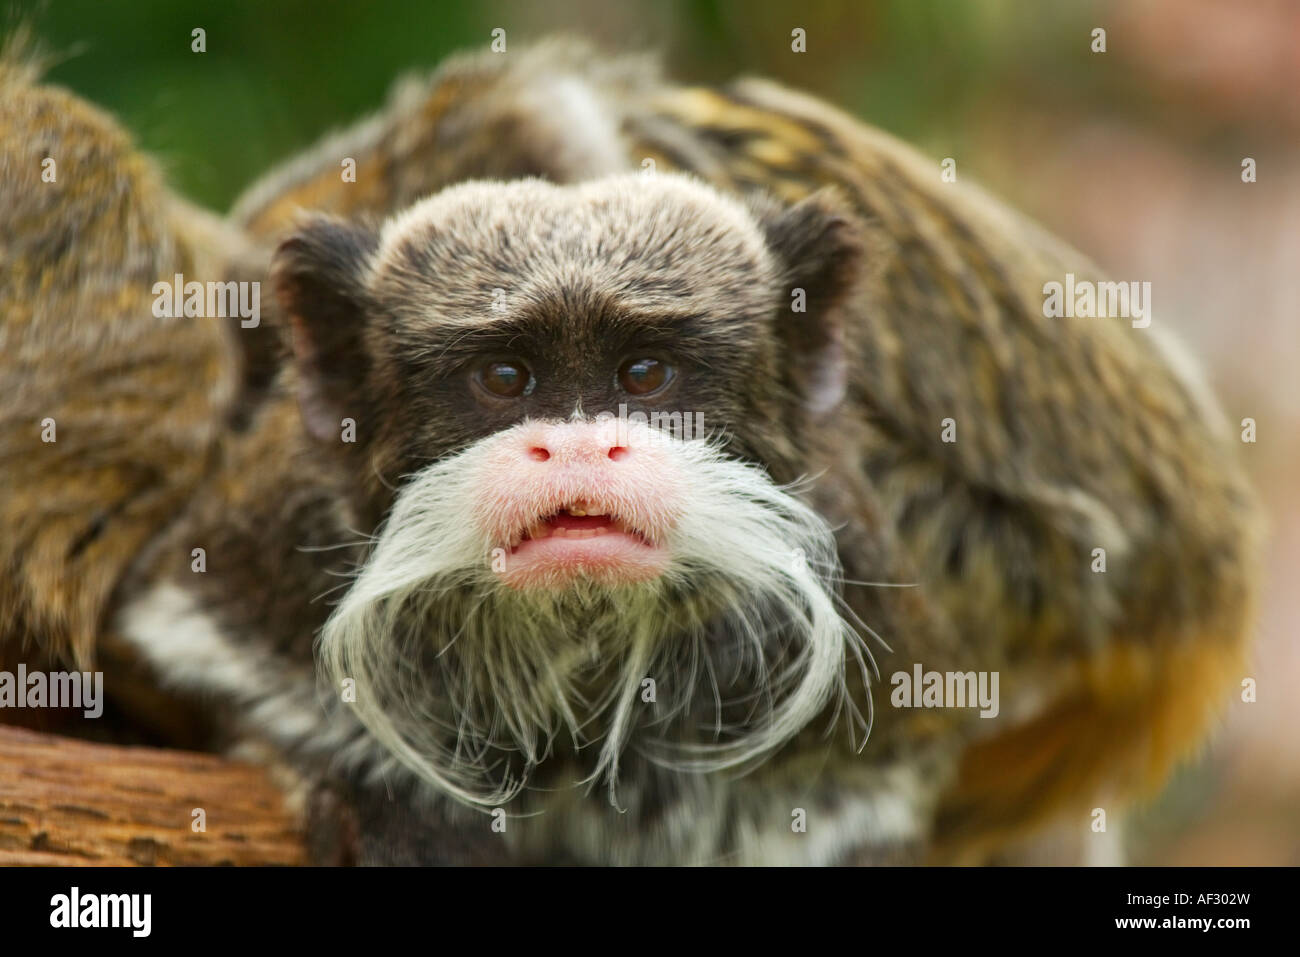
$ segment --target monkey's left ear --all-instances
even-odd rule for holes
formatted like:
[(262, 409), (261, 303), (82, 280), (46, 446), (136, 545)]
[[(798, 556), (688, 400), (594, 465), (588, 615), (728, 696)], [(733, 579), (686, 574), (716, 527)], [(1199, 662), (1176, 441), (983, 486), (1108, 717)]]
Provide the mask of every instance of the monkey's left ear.
[(308, 432), (320, 440), (338, 440), (341, 419), (346, 415), (358, 416), (366, 399), (365, 387), (372, 361), (365, 343), (367, 296), (363, 277), (379, 243), (376, 233), (367, 226), (318, 214), (309, 219), (275, 251), (270, 277), (279, 303), (288, 319), (298, 380), (296, 386), (303, 420)]
[(866, 252), (868, 229), (839, 191), (828, 187), (789, 207), (771, 199), (758, 198), (750, 201), (770, 248), (782, 270), (782, 297), (777, 306), (777, 335), (786, 352), (790, 387), (803, 401), (806, 410), (814, 417), (824, 416), (838, 406), (846, 393), (849, 371), (849, 357), (845, 341), (846, 314), (865, 285), (868, 265)]

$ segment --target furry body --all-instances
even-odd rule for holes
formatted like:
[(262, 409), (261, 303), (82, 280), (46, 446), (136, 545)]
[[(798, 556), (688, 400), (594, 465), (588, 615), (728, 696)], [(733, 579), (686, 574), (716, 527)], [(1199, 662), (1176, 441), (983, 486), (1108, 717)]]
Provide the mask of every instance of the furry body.
[[(1211, 401), (1151, 331), (1108, 320), (1044, 318), (1043, 283), (1095, 272), (1082, 257), (967, 185), (942, 184), (936, 163), (823, 103), (758, 80), (710, 91), (671, 86), (641, 61), (605, 61), (563, 44), (516, 54), (467, 58), (399, 87), (386, 109), (254, 186), (222, 225), (185, 213), (104, 117), (8, 66), (0, 81), (6, 166), (29, 172), (45, 148), (82, 158), (76, 188), (122, 198), (122, 210), (7, 178), (5, 284), (3, 393), (20, 397), (0, 424), (4, 637), (46, 649), (105, 647), (148, 663), (160, 681), (233, 714), (225, 736), (264, 738), (311, 781), (339, 782), (362, 821), (362, 859), (425, 862), (863, 862), (984, 859), (1053, 819), (1084, 828), (1087, 808), (1149, 792), (1198, 741), (1238, 675), (1252, 613), (1258, 519)], [(365, 714), (318, 685), (312, 647), (342, 589), (341, 623), (364, 587), (392, 591), (393, 515), (418, 519), (420, 489), (442, 489), (448, 459), (523, 421), (559, 421), (612, 409), (601, 367), (615, 327), (638, 322), (710, 365), (675, 407), (703, 409), (718, 429), (708, 461), (742, 472), (796, 520), (782, 548), (811, 548), (807, 586), (836, 606), (845, 630), (824, 695), (763, 748), (693, 769), (654, 752), (654, 742), (701, 743), (698, 732), (743, 726), (747, 712), (714, 713), (720, 695), (693, 684), (710, 666), (733, 665), (737, 692), (771, 689), (739, 652), (755, 634), (741, 595), (692, 617), (689, 603), (610, 605), (608, 595), (572, 596), (537, 621), (589, 623), (562, 678), (574, 691), (516, 711), (534, 722), (444, 738), (485, 749), (442, 765), (498, 769), (485, 790), (434, 775)], [(493, 325), (492, 289), (503, 288), (511, 335), (534, 335), (544, 371), (567, 388), (506, 411), (476, 408), (448, 386), (457, 335)], [(162, 338), (144, 291), (179, 268), (277, 282), (283, 309), (255, 330), (182, 320)], [(969, 711), (899, 711), (855, 663), (859, 645), (886, 676), (898, 670), (998, 671), (1004, 700), (997, 721), (981, 722)], [(631, 675), (652, 669), (670, 690), (664, 710), (630, 708)], [(418, 662), (426, 652), (389, 627), (388, 658)], [(477, 715), (491, 681), (446, 697)], [(46, 408), (61, 422), (57, 457), (38, 438)], [(788, 655), (787, 603), (764, 654)], [(404, 622), (461, 616), (460, 606), (435, 602)], [(323, 425), (354, 418), (359, 441), (339, 442)], [(500, 799), (510, 818), (504, 834), (481, 812)], [(137, 415), (177, 438), (142, 442)], [(115, 373), (113, 342), (123, 342), (134, 371)], [(122, 286), (120, 307), (105, 310), (102, 281)], [(43, 380), (55, 358), (85, 375)], [(118, 476), (156, 458), (154, 468), (128, 488)], [(59, 402), (109, 413), (100, 428)], [(564, 715), (559, 699), (587, 701), (593, 713)], [(342, 156), (357, 159), (357, 183), (340, 181)], [(207, 572), (191, 571), (192, 548), (207, 550)], [(1110, 556), (1105, 575), (1089, 567), (1096, 547)], [(806, 291), (807, 313), (791, 310), (794, 288)], [(140, 391), (141, 374), (171, 384)], [(616, 697), (604, 678), (622, 666)], [(37, 480), (54, 495), (27, 499)], [(189, 265), (209, 249), (215, 266)]]

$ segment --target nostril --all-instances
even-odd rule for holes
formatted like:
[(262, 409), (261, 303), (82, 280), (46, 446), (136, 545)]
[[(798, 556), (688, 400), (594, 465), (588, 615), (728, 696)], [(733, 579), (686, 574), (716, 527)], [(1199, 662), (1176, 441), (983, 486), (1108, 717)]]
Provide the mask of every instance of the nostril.
[(542, 462), (546, 461), (550, 458), (550, 454), (548, 450), (542, 447), (534, 447), (530, 449), (529, 456), (536, 461)]
[(627, 456), (629, 452), (629, 449), (625, 447), (614, 447), (609, 450), (608, 456), (612, 460), (617, 461), (621, 460)]

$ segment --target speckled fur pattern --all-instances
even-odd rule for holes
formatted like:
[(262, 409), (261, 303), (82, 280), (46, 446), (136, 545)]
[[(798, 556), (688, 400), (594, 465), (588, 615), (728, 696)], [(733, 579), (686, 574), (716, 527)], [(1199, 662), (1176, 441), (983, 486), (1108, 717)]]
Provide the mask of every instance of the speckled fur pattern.
[[(4, 160), (29, 178), (0, 181), (1, 336), (0, 389), (19, 400), (0, 412), (0, 614), (7, 640), (55, 650), (120, 640), (169, 687), (199, 697), (233, 735), (263, 738), (305, 775), (343, 793), (362, 823), (361, 860), (378, 863), (891, 863), (924, 859), (983, 860), (1051, 820), (1078, 821), (1095, 802), (1149, 793), (1205, 735), (1238, 670), (1252, 628), (1261, 520), (1212, 398), (1161, 333), (1111, 321), (1043, 317), (1043, 282), (1099, 273), (1084, 257), (967, 183), (942, 184), (936, 162), (823, 102), (757, 79), (708, 90), (670, 84), (645, 59), (607, 59), (572, 41), (507, 54), (468, 56), (400, 84), (383, 110), (267, 176), (222, 224), (174, 200), (110, 119), (9, 65), (0, 76)], [(714, 453), (811, 509), (836, 551), (819, 586), (885, 675), (913, 668), (1000, 671), (1004, 699), (999, 719), (889, 708), (888, 685), (844, 661), (843, 692), (776, 749), (741, 768), (681, 770), (650, 759), (633, 728), (620, 745), (616, 790), (595, 787), (598, 745), (568, 734), (540, 735), (500, 834), (485, 809), (423, 779), (374, 739), (334, 686), (318, 687), (313, 644), (393, 535), (383, 526), (442, 464), (524, 421), (571, 421), (617, 407), (617, 363), (649, 347), (680, 355), (681, 373), (665, 396), (629, 410), (702, 410)], [(162, 337), (144, 295), (151, 278), (179, 267), (268, 282), (277, 294), (260, 331), (179, 322)], [(479, 402), (467, 386), (475, 362), (504, 351), (529, 355), (539, 387), (518, 404)], [(32, 158), (55, 136), (83, 165), (59, 193), (31, 181)], [(739, 657), (744, 630), (722, 610), (703, 626), (715, 661)], [(33, 425), (49, 408), (61, 423), (57, 465)], [(837, 701), (872, 720), (865, 745)], [(339, 180), (341, 155), (357, 159), (357, 183)], [(1088, 567), (1096, 546), (1111, 558), (1105, 576)], [(196, 544), (210, 555), (205, 575), (189, 568)], [(604, 630), (597, 651), (629, 647)], [(339, 440), (343, 418), (356, 424), (356, 442)]]

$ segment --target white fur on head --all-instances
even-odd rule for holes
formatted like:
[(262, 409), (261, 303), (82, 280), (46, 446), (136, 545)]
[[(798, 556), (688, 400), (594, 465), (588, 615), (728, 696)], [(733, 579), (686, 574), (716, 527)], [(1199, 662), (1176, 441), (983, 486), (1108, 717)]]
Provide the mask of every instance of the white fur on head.
[[(485, 492), (480, 477), (498, 442), (514, 439), (509, 429), (422, 470), (401, 491), (364, 567), (322, 631), (318, 650), (324, 676), (336, 690), (346, 677), (356, 680), (356, 714), (378, 740), (418, 777), (463, 801), (496, 805), (517, 793), (529, 771), (546, 757), (556, 733), (566, 730), (577, 747), (600, 742), (593, 772), (615, 785), (621, 753), (631, 740), (651, 759), (682, 770), (705, 772), (750, 765), (789, 740), (843, 694), (845, 656), (862, 652), (859, 636), (836, 612), (832, 583), (839, 572), (832, 532), (817, 514), (754, 467), (728, 457), (707, 440), (684, 441), (638, 426), (627, 441), (664, 443), (682, 480), (680, 517), (663, 542), (671, 556), (665, 573), (652, 581), (616, 586), (580, 581), (569, 588), (516, 590), (503, 585), (490, 567), (495, 542), (468, 518)], [(741, 697), (727, 698), (722, 665), (743, 676)], [(646, 677), (653, 677), (662, 699), (655, 707), (642, 703), (639, 693)], [(697, 727), (700, 711), (717, 716), (711, 729)]]

